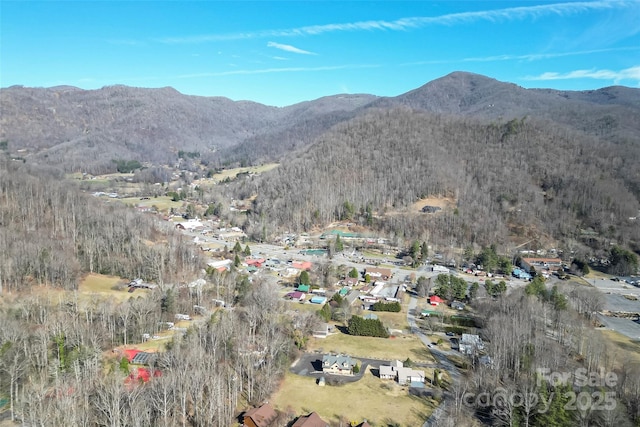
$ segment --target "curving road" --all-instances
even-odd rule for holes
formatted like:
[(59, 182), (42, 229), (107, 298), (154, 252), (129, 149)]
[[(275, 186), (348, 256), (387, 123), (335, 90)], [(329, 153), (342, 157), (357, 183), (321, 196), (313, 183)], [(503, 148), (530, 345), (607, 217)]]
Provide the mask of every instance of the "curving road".
[[(440, 368), (446, 370), (455, 386), (460, 382), (461, 374), (457, 367), (447, 359), (447, 352), (442, 351), (432, 346), (429, 339), (420, 329), (416, 323), (415, 317), (416, 313), (417, 299), (411, 296), (407, 312), (407, 319), (411, 332), (420, 338), (423, 343), (430, 351), (437, 361)], [(444, 410), (447, 404), (447, 400), (451, 398), (451, 394), (445, 393), (443, 401), (440, 405), (424, 423), (422, 427), (429, 427), (435, 425), (438, 420), (445, 415)]]

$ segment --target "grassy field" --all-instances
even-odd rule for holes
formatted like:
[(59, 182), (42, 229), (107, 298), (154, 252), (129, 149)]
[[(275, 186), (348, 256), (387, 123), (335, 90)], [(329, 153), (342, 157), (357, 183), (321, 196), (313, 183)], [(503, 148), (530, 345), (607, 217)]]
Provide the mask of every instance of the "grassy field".
[[(396, 330), (400, 330), (406, 332), (409, 328), (407, 320), (406, 308), (404, 306), (402, 311), (397, 313), (389, 312), (368, 312), (375, 314), (379, 319), (387, 328)], [(361, 315), (362, 316), (368, 313), (367, 312), (363, 312)]]
[(409, 395), (407, 389), (389, 381), (382, 381), (367, 370), (360, 381), (339, 386), (331, 386), (319, 387), (314, 378), (299, 376), (288, 372), (281, 386), (269, 401), (278, 409), (299, 414), (305, 414), (315, 411), (327, 422), (338, 422), (343, 416), (349, 421), (361, 422), (364, 418), (374, 425), (389, 425), (395, 422), (402, 426), (413, 427), (421, 425), (432, 412), (435, 407), (435, 402), (429, 399), (419, 398)]
[(134, 293), (129, 293), (127, 287), (123, 285), (122, 289), (116, 289), (117, 285), (125, 282), (121, 278), (113, 276), (108, 276), (92, 273), (94, 274), (88, 274), (78, 286), (78, 292), (81, 297), (92, 298), (99, 297), (113, 299), (118, 301), (122, 301), (132, 297), (138, 297), (142, 295), (146, 295), (149, 291), (144, 289), (136, 289)]
[(233, 179), (240, 173), (244, 173), (246, 172), (259, 174), (273, 169), (280, 165), (277, 163), (271, 163), (258, 166), (244, 167), (229, 169), (224, 170), (219, 173), (212, 176), (211, 180), (217, 183), (227, 178)]
[(307, 350), (312, 351), (318, 350), (324, 352), (345, 353), (357, 358), (358, 357), (391, 360), (397, 359), (403, 361), (409, 358), (415, 362), (435, 363), (435, 360), (428, 350), (417, 337), (410, 335), (387, 339), (381, 338), (351, 336), (338, 331), (337, 333), (330, 335), (326, 338), (311, 338), (308, 343)]
[(161, 196), (157, 197), (151, 197), (147, 200), (142, 200), (138, 197), (123, 198), (118, 200), (126, 204), (137, 206), (146, 207), (150, 207), (154, 206), (160, 211), (168, 211), (172, 208), (179, 208), (183, 206), (184, 201), (172, 201), (171, 197), (165, 196)]
[(636, 363), (640, 363), (640, 341), (634, 341), (627, 337), (613, 330), (600, 330), (600, 331), (612, 347), (612, 354), (616, 354), (616, 362), (622, 364), (627, 363), (628, 360)]

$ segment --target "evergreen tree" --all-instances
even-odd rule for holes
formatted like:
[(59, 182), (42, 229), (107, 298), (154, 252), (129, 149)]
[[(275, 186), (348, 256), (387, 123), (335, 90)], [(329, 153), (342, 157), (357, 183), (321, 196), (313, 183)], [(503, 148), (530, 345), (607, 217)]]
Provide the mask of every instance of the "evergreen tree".
[(352, 278), (357, 278), (359, 277), (359, 273), (358, 270), (354, 267), (349, 273), (349, 277)]
[(298, 280), (299, 284), (304, 285), (310, 285), (310, 278), (309, 273), (305, 270), (303, 270), (300, 274)]
[(479, 288), (479, 286), (478, 282), (474, 282), (470, 285), (469, 290), (469, 299), (470, 301), (473, 300), (477, 297), (477, 293)]
[(420, 256), (421, 254), (421, 259), (424, 259), (428, 258), (428, 246), (426, 242), (423, 242), (421, 247)]
[(327, 303), (325, 303), (321, 309), (317, 312), (320, 317), (326, 322), (328, 322), (331, 320), (332, 314), (331, 306)]
[(251, 251), (249, 245), (246, 245), (244, 249), (243, 253), (245, 256), (249, 256), (251, 255)]
[(341, 252), (344, 250), (344, 246), (339, 234), (336, 237), (334, 245), (335, 251), (336, 252)]

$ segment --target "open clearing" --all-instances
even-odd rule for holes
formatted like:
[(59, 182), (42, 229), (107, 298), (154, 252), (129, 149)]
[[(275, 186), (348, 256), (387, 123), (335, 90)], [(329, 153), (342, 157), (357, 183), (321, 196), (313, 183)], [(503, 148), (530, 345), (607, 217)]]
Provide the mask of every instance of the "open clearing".
[(435, 363), (435, 359), (421, 341), (413, 335), (401, 336), (386, 339), (382, 338), (353, 336), (338, 331), (330, 335), (326, 338), (311, 338), (308, 343), (307, 347), (307, 351), (320, 351), (326, 353), (330, 352), (347, 354), (353, 357), (370, 358), (384, 360), (399, 360), (403, 361), (409, 358), (414, 362), (427, 363)]
[(131, 297), (138, 297), (142, 295), (146, 295), (149, 291), (145, 289), (136, 289), (133, 293), (129, 293), (127, 286), (122, 286), (122, 289), (117, 289), (119, 284), (124, 284), (124, 280), (118, 277), (92, 273), (87, 275), (78, 286), (78, 291), (81, 296), (92, 297), (111, 298), (122, 301)]
[(450, 208), (452, 209), (456, 207), (456, 202), (453, 198), (437, 197), (427, 197), (419, 200), (411, 205), (411, 212), (417, 212), (421, 213), (423, 208), (426, 206), (431, 206), (438, 207), (444, 210), (445, 209)]
[(277, 409), (298, 414), (307, 414), (315, 410), (326, 422), (339, 422), (342, 416), (348, 420), (361, 422), (366, 419), (375, 425), (390, 425), (394, 422), (402, 426), (413, 427), (422, 425), (424, 421), (433, 411), (435, 404), (433, 400), (411, 396), (406, 388), (389, 381), (382, 381), (376, 377), (367, 369), (361, 380), (338, 386), (318, 386), (314, 378), (300, 376), (287, 372), (279, 390), (272, 397), (270, 401)]
[(151, 207), (155, 206), (159, 211), (168, 211), (172, 208), (181, 208), (185, 202), (181, 201), (172, 201), (171, 197), (167, 196), (159, 196), (157, 197), (151, 197), (145, 200), (142, 200), (138, 197), (123, 198), (118, 200), (126, 204), (131, 205), (142, 207)]
[(265, 172), (274, 169), (280, 165), (277, 163), (271, 163), (258, 166), (244, 167), (222, 170), (220, 173), (214, 174), (211, 178), (212, 181), (218, 183), (228, 178), (232, 179), (236, 177), (239, 173), (253, 173), (257, 174)]
[(610, 352), (611, 355), (615, 355), (616, 363), (622, 365), (631, 362), (640, 363), (640, 341), (635, 340), (635, 341), (615, 331), (600, 329), (600, 331), (606, 339), (611, 345), (613, 351)]

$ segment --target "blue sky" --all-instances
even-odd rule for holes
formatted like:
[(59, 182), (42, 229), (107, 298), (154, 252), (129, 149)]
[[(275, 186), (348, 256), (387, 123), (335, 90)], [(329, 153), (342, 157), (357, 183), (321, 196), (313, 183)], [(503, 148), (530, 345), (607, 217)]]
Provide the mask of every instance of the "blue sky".
[(385, 96), (396, 96), (454, 71), (470, 71), (529, 88), (538, 87), (577, 90), (598, 88), (616, 84), (640, 88), (640, 0), (563, 2), (541, 1), (304, 1), (161, 1), (0, 1), (0, 87), (15, 85), (42, 87), (69, 85), (91, 90), (114, 84), (148, 87), (172, 86), (184, 94), (228, 97), (234, 100), (250, 100), (279, 107), (338, 93), (366, 93)]

